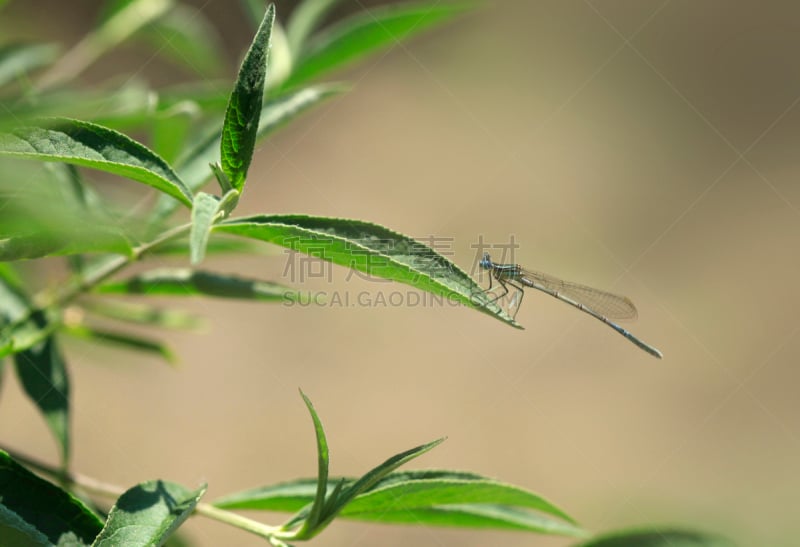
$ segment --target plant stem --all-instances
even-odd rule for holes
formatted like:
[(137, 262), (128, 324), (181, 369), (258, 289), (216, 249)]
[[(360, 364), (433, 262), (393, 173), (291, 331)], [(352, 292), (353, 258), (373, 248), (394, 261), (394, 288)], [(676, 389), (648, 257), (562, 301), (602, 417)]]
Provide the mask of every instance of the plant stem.
[(188, 223), (173, 228), (165, 232), (150, 242), (145, 243), (133, 249), (130, 256), (120, 256), (104, 264), (96, 270), (55, 296), (48, 305), (60, 307), (70, 302), (80, 294), (94, 287), (107, 279), (131, 263), (136, 261), (149, 251), (161, 244), (187, 233), (192, 225)]
[[(119, 486), (103, 482), (88, 476), (67, 471), (39, 460), (23, 453), (4, 447), (0, 447), (16, 461), (32, 469), (55, 478), (64, 485), (77, 487), (90, 494), (110, 498), (119, 498), (126, 490)], [(278, 534), (285, 531), (280, 527), (270, 526), (254, 520), (206, 503), (197, 503), (194, 512), (205, 517), (224, 523), (265, 538), (272, 539)]]
[(229, 511), (218, 508), (210, 504), (202, 503), (198, 503), (195, 509), (196, 513), (204, 516), (230, 525), (252, 533), (259, 536), (270, 539), (277, 533), (283, 531), (281, 527), (269, 526), (259, 522)]
[(68, 285), (59, 292), (48, 298), (38, 294), (33, 301), (38, 303), (13, 322), (4, 325), (0, 334), (1, 339), (3, 332), (11, 332), (30, 319), (35, 313), (51, 307), (58, 308), (64, 307), (81, 294), (91, 289), (121, 270), (128, 265), (138, 260), (146, 253), (154, 248), (175, 238), (188, 233), (191, 227), (190, 222), (168, 230), (152, 240), (132, 249), (131, 254), (127, 256), (117, 256), (101, 265), (87, 275)]

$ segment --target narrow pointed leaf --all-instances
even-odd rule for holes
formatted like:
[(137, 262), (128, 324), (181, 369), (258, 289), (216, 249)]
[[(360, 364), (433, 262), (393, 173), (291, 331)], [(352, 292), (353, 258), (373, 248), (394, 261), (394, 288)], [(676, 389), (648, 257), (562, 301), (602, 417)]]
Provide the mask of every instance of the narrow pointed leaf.
[(133, 222), (115, 217), (108, 213), (98, 196), (85, 184), (74, 166), (66, 164), (49, 162), (41, 164), (17, 162), (10, 178), (0, 181), (0, 194), (7, 196), (0, 219), (0, 260), (11, 261), (57, 254), (65, 255), (98, 252), (114, 252), (128, 255), (136, 238), (135, 232), (140, 229)]
[(176, 361), (175, 353), (163, 342), (142, 336), (121, 332), (117, 332), (93, 327), (85, 325), (72, 325), (67, 328), (66, 332), (71, 335), (85, 340), (119, 346), (119, 347), (141, 352), (152, 353), (164, 359), (170, 364), (174, 364)]
[[(299, 479), (233, 493), (217, 499), (212, 504), (218, 507), (226, 509), (259, 510), (289, 512), (296, 512), (313, 502), (317, 489), (318, 480), (314, 477), (313, 478)], [(352, 482), (357, 479), (348, 476), (347, 481)], [(331, 483), (340, 479), (331, 477)]]
[[(534, 493), (471, 473), (452, 471), (426, 470), (393, 472), (359, 495), (341, 509), (339, 517), (372, 522), (421, 524), (444, 526), (520, 530), (577, 537), (585, 535), (564, 512)], [(278, 511), (296, 511), (308, 506), (314, 498), (316, 485), (313, 479), (303, 479), (228, 495), (213, 504), (221, 508)], [(357, 479), (346, 478), (345, 487), (353, 485)], [(334, 483), (341, 479), (330, 478), (329, 482)]]
[(388, 459), (365, 474), (346, 488), (336, 501), (337, 502), (330, 515), (326, 515), (329, 521), (339, 512), (359, 495), (371, 489), (380, 481), (396, 469), (414, 459), (431, 450), (443, 442), (444, 437), (435, 441), (422, 445), (413, 448), (395, 455)]
[(311, 402), (305, 394), (301, 391), (301, 395), (311, 415), (314, 426), (317, 444), (318, 469), (316, 491), (313, 503), (310, 508), (308, 516), (299, 534), (314, 529), (324, 516), (323, 512), (326, 498), (328, 483), (329, 459), (329, 450), (323, 426)]
[(229, 101), (222, 130), (222, 138), (220, 151), (222, 168), (236, 189), (241, 191), (251, 162), (257, 135), (262, 104), (271, 30), (275, 15), (274, 5), (270, 5), (241, 66), (238, 77)]
[[(258, 141), (263, 139), (299, 115), (328, 98), (342, 92), (343, 86), (329, 86), (310, 87), (284, 94), (268, 101), (262, 108), (257, 136)], [(220, 162), (221, 129), (214, 129), (175, 161), (181, 177), (192, 191), (196, 191), (213, 177), (209, 164)], [(177, 203), (169, 196), (160, 196), (154, 211), (156, 221), (168, 217), (177, 207)]]
[[(14, 354), (15, 370), (25, 392), (42, 414), (59, 447), (62, 462), (66, 467), (70, 454), (70, 383), (65, 361), (52, 335), (28, 349)], [(41, 315), (36, 315), (37, 323), (42, 330), (47, 327)]]
[[(287, 93), (270, 100), (263, 106), (259, 120), (257, 139), (263, 139), (293, 119), (324, 100), (342, 92), (344, 88), (340, 85), (320, 85), (302, 89)], [(178, 160), (179, 171), (194, 191), (211, 178), (211, 173), (208, 168), (208, 164), (219, 160), (220, 156), (221, 130), (210, 134), (207, 138), (185, 156)]]
[(49, 88), (74, 78), (105, 53), (124, 41), (141, 28), (168, 11), (173, 4), (175, 0), (130, 0), (125, 2), (118, 2), (118, 9), (111, 11), (105, 19), (92, 32), (88, 34), (70, 50), (60, 58), (58, 63), (42, 77), (38, 83), (41, 88)]
[(233, 186), (231, 182), (218, 163), (211, 163), (209, 166), (212, 172), (217, 180), (224, 195), (225, 194), (233, 190), (234, 190)]
[(35, 69), (50, 63), (56, 58), (59, 52), (58, 46), (51, 44), (8, 44), (0, 47), (0, 87)]
[(542, 534), (575, 537), (586, 537), (587, 533), (575, 525), (533, 512), (509, 506), (485, 504), (450, 504), (396, 511), (390, 510), (380, 513), (369, 513), (342, 514), (342, 518), (352, 518), (357, 520), (390, 524), (405, 524), (503, 530), (529, 531)]
[(304, 83), (324, 73), (353, 61), (383, 47), (395, 45), (405, 38), (435, 24), (446, 20), (463, 11), (464, 8), (451, 5), (424, 3), (425, 4), (396, 5), (374, 8), (364, 13), (360, 13), (340, 22), (316, 36), (308, 45), (303, 54), (295, 63), (292, 73), (284, 84), (286, 88)]
[[(84, 214), (91, 211), (97, 211), (99, 216), (108, 214), (104, 203), (100, 196), (85, 180), (75, 165), (47, 162), (42, 165), (51, 176), (51, 179), (59, 185), (60, 194), (73, 210), (77, 210)], [(43, 191), (52, 196), (52, 188), (43, 189)]]
[(359, 495), (374, 487), (378, 482), (400, 466), (425, 453), (445, 440), (439, 439), (430, 443), (416, 447), (393, 456), (374, 468), (358, 479), (350, 482), (339, 493), (339, 485), (336, 489), (338, 495), (326, 504), (324, 513), (318, 515), (314, 513), (321, 493), (316, 494), (314, 503), (304, 508), (291, 518), (283, 527), (290, 528), (301, 522), (304, 524), (295, 534), (292, 539), (308, 539), (320, 533), (339, 513), (346, 506)]
[(374, 276), (397, 281), (487, 313), (515, 327), (520, 327), (510, 316), (487, 297), (483, 288), (452, 262), (429, 247), (410, 238), (381, 226), (364, 221), (299, 215), (260, 215), (251, 217), (230, 219), (215, 226), (215, 231), (266, 241), (301, 252), (313, 252), (315, 257), (358, 270)]
[(205, 486), (193, 491), (174, 483), (157, 480), (142, 483), (128, 490), (119, 498), (109, 514), (105, 527), (93, 543), (93, 547), (112, 547), (123, 545), (132, 547), (162, 545), (173, 532), (188, 518), (205, 492)]
[(81, 307), (87, 312), (102, 317), (135, 324), (149, 325), (162, 328), (192, 330), (196, 329), (202, 325), (202, 319), (195, 315), (184, 311), (151, 306), (146, 304), (122, 301), (115, 299), (96, 299), (92, 300), (82, 300)]
[(3, 357), (23, 352), (35, 346), (44, 342), (59, 326), (59, 322), (51, 321), (45, 324), (37, 322), (37, 319), (44, 316), (41, 312), (35, 312), (28, 318), (20, 322), (5, 326), (0, 331), (0, 357)]
[(21, 351), (43, 340), (49, 333), (49, 329), (38, 327), (44, 321), (36, 322), (33, 318), (34, 313), (29, 298), (23, 293), (20, 282), (14, 279), (16, 274), (8, 265), (0, 263), (0, 316), (0, 358), (9, 355), (15, 351)]
[(697, 531), (668, 528), (652, 528), (650, 529), (628, 530), (605, 534), (581, 544), (576, 547), (734, 547), (734, 543), (727, 539), (719, 536)]
[(182, 101), (169, 108), (163, 109), (156, 114), (152, 122), (152, 132), (151, 141), (153, 150), (167, 162), (174, 162), (180, 154), (195, 120), (200, 114), (200, 107), (194, 101)]
[(280, 88), (282, 84), (290, 74), (292, 67), (292, 54), (289, 47), (285, 31), (279, 21), (275, 21), (272, 31), (270, 55), (265, 82), (266, 95), (270, 94), (271, 90)]
[(19, 208), (0, 220), (0, 260), (9, 262), (58, 255), (71, 255), (93, 253), (116, 253), (130, 256), (136, 238), (119, 227), (109, 224), (92, 212), (88, 212), (81, 218), (76, 215), (77, 211), (58, 210), (48, 218), (45, 214), (49, 208), (46, 203), (41, 210), (24, 218), (25, 208)]
[(333, 7), (342, 0), (303, 0), (293, 12), (287, 24), (287, 37), (290, 48), (296, 58), (300, 55), (308, 38), (320, 24)]
[(297, 292), (282, 285), (230, 275), (186, 269), (163, 268), (149, 271), (122, 281), (113, 281), (102, 285), (95, 290), (100, 293), (115, 294), (140, 294), (174, 296), (194, 296), (198, 295), (264, 301), (295, 301), (301, 297)]
[(205, 79), (201, 81), (194, 81), (170, 85), (159, 89), (159, 106), (163, 109), (170, 108), (180, 102), (191, 101), (197, 104), (203, 112), (223, 115), (229, 98), (228, 88), (230, 84), (230, 80), (220, 79)]
[[(206, 248), (207, 255), (230, 254), (236, 253), (254, 255), (267, 253), (267, 246), (255, 241), (238, 238), (233, 238), (229, 236), (220, 236), (222, 235), (212, 233)], [(189, 245), (187, 240), (173, 240), (161, 245), (149, 252), (150, 256), (159, 255), (165, 255), (186, 256), (190, 253)]]
[(139, 81), (128, 81), (124, 87), (97, 87), (91, 90), (82, 90), (62, 89), (49, 91), (37, 96), (36, 100), (5, 105), (8, 117), (0, 116), (0, 131), (9, 132), (21, 126), (36, 125), (43, 119), (52, 118), (68, 118), (89, 121), (117, 130), (148, 119), (152, 114), (154, 93)]
[(79, 500), (60, 488), (35, 475), (12, 459), (6, 452), (0, 450), (0, 537), (3, 545), (12, 546), (45, 545), (89, 545), (103, 527), (103, 522)]
[(153, 51), (204, 76), (217, 73), (222, 65), (221, 44), (216, 29), (205, 16), (204, 12), (184, 4), (176, 4), (166, 13), (143, 28), (140, 34), (152, 45)]
[[(6, 263), (0, 262), (0, 282), (11, 288), (16, 292), (20, 292), (23, 283), (20, 275), (16, 268), (10, 264)], [(3, 317), (3, 310), (4, 306), (0, 304), (0, 318)], [(2, 302), (4, 298), (0, 298), (0, 302)], [(0, 325), (2, 325), (2, 319), (0, 319)]]
[(70, 255), (90, 253), (113, 253), (130, 255), (132, 250), (131, 241), (122, 233), (112, 229), (107, 230), (99, 225), (93, 231), (84, 226), (71, 225), (67, 230), (59, 232), (52, 229), (53, 225), (41, 227), (32, 222), (30, 228), (42, 228), (31, 233), (19, 234), (14, 237), (3, 237), (6, 226), (0, 226), (0, 261), (14, 261), (32, 259), (58, 255)]
[(92, 123), (69, 119), (48, 119), (48, 127), (23, 127), (8, 133), (0, 134), (0, 155), (42, 161), (58, 161), (92, 168), (118, 175), (149, 185), (187, 205), (191, 205), (192, 197), (190, 192), (169, 165), (161, 158), (141, 144), (116, 131)]
[(378, 513), (385, 511), (410, 510), (421, 507), (456, 504), (485, 504), (515, 506), (531, 509), (554, 516), (569, 522), (574, 522), (571, 517), (554, 505), (540, 496), (526, 490), (477, 475), (444, 471), (411, 471), (395, 473), (348, 505), (344, 512), (351, 514), (371, 512)]

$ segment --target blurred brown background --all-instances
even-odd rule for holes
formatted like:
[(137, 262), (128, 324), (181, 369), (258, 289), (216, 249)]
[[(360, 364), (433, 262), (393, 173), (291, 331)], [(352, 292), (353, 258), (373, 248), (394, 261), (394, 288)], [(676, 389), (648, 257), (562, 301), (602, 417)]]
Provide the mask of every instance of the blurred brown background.
[[(479, 313), (447, 306), (286, 307), (205, 300), (175, 303), (209, 317), (207, 333), (174, 335), (180, 370), (104, 347), (68, 346), (74, 389), (74, 469), (121, 486), (160, 477), (192, 486), (208, 481), (208, 500), (235, 490), (315, 474), (313, 428), (296, 388), (309, 394), (327, 427), (334, 474), (360, 474), (392, 454), (446, 434), (448, 441), (412, 466), (472, 470), (543, 493), (595, 531), (653, 523), (675, 523), (725, 531), (748, 546), (790, 546), (796, 531), (800, 421), (797, 394), (800, 213), (797, 152), (800, 117), (800, 7), (795, 2), (555, 1), (487, 3), (454, 21), (335, 76), (355, 83), (353, 91), (319, 108), (259, 147), (239, 213), (294, 212), (369, 219), (413, 236), (447, 238), (445, 251), (466, 270), (473, 267), (478, 236), (493, 244), (517, 240), (517, 263), (632, 297), (639, 309), (640, 320), (629, 328), (666, 354), (660, 363), (596, 321), (551, 298), (529, 291), (518, 317), (527, 329), (519, 332)], [(517, 533), (491, 533), (336, 522), (314, 545), (566, 545), (571, 542)], [(331, 279), (282, 279), (288, 256), (275, 247), (266, 255), (233, 262), (214, 258), (206, 266), (356, 297), (360, 291), (408, 292), (406, 287), (367, 283), (334, 266)], [(100, 2), (13, 2), (7, 12), (19, 34), (44, 24), (53, 38), (71, 44), (91, 26)], [(55, 462), (56, 451), (39, 416), (8, 374), (0, 414), (1, 442)], [(194, 2), (217, 23), (230, 55), (230, 78), (252, 32), (235, 1)], [(193, 519), (186, 528), (199, 545), (264, 545), (259, 539), (203, 519)], [(130, 47), (117, 54), (157, 83), (176, 71)], [(93, 73), (99, 78), (120, 68), (107, 59)], [(359, 2), (344, 2), (343, 12), (357, 10)], [(278, 2), (279, 17), (295, 3)]]

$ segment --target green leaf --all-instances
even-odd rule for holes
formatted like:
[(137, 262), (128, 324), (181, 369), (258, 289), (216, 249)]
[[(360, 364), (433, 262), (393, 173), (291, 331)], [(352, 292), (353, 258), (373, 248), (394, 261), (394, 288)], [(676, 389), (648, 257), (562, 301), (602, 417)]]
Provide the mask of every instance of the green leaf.
[[(22, 351), (44, 340), (54, 327), (42, 318), (37, 321), (28, 297), (23, 292), (18, 282), (13, 279), (15, 273), (5, 265), (0, 264), (0, 266), (4, 266), (0, 272), (0, 315), (0, 358), (4, 357), (17, 351)], [(40, 328), (40, 324), (46, 324), (45, 328)]]
[(340, 493), (339, 488), (344, 484), (340, 482), (326, 505), (325, 510), (318, 518), (312, 520), (314, 505), (306, 507), (293, 517), (285, 526), (289, 527), (296, 523), (303, 521), (312, 525), (305, 525), (294, 535), (293, 539), (309, 539), (323, 530), (342, 510), (346, 506), (359, 495), (371, 489), (382, 479), (399, 467), (427, 452), (445, 440), (439, 439), (397, 454), (388, 459), (345, 487)]
[[(102, 211), (100, 206), (87, 207), (73, 203), (51, 191), (49, 196), (40, 195), (40, 201), (36, 202), (35, 196), (15, 196), (6, 202), (7, 209), (0, 218), (0, 261), (12, 261), (36, 258), (52, 255), (65, 255), (86, 253), (107, 252), (130, 255), (132, 251), (132, 241), (138, 238), (125, 226), (119, 225)], [(79, 197), (73, 196), (72, 201)]]
[(121, 545), (132, 547), (141, 546), (161, 545), (190, 515), (206, 490), (206, 485), (192, 492), (179, 484), (157, 480), (142, 483), (128, 490), (119, 498), (109, 514), (105, 527), (93, 543), (93, 547), (115, 547)]
[(181, 101), (170, 107), (159, 111), (154, 118), (152, 126), (152, 141), (153, 150), (169, 163), (175, 161), (186, 141), (193, 121), (200, 115), (200, 107), (192, 101)]
[(239, 74), (228, 104), (222, 130), (222, 136), (220, 152), (222, 169), (231, 181), (235, 189), (242, 191), (254, 150), (262, 105), (271, 30), (275, 15), (274, 5), (270, 5), (240, 68)]
[(413, 510), (420, 507), (459, 504), (489, 504), (522, 507), (539, 511), (569, 522), (574, 523), (572, 518), (553, 504), (538, 495), (518, 487), (506, 484), (471, 473), (435, 471), (413, 471), (396, 473), (369, 492), (361, 496), (346, 508), (347, 514), (366, 513), (380, 513), (387, 511)]
[[(276, 20), (273, 24), (270, 40), (271, 44), (265, 84), (265, 88), (274, 88), (287, 77), (291, 69), (292, 57), (284, 30), (281, 24)], [(266, 6), (264, 0), (240, 0), (243, 9), (254, 28), (258, 27), (264, 16)]]
[[(454, 471), (408, 471), (392, 473), (343, 508), (339, 516), (344, 519), (392, 524), (409, 524), (466, 528), (485, 528), (503, 530), (519, 530), (546, 534), (580, 537), (586, 534), (565, 516), (560, 520), (541, 514), (538, 507), (544, 506), (555, 510), (556, 516), (564, 513), (535, 494), (470, 473)], [(214, 501), (214, 505), (220, 508), (275, 511), (297, 511), (313, 501), (316, 489), (316, 479), (302, 479), (232, 494)], [(330, 478), (331, 483), (344, 480), (346, 485), (354, 484), (355, 478), (340, 479)]]
[[(315, 86), (282, 95), (268, 101), (262, 109), (257, 137), (259, 140), (264, 138), (313, 106), (343, 91), (342, 86)], [(208, 165), (220, 161), (221, 130), (216, 128), (177, 159), (176, 164), (181, 177), (192, 191), (198, 191), (212, 176), (212, 172)], [(166, 218), (176, 209), (178, 203), (166, 196), (160, 196), (154, 211), (154, 217), (158, 220)]]
[[(442, 526), (523, 530), (556, 535), (581, 536), (585, 535), (564, 512), (537, 494), (472, 473), (444, 470), (392, 472), (341, 509), (340, 517), (371, 522), (420, 524)], [(316, 480), (303, 479), (233, 494), (217, 500), (213, 504), (224, 509), (236, 509), (282, 511), (296, 511), (308, 505), (314, 499)], [(356, 478), (330, 479), (330, 482), (344, 481), (346, 487), (355, 483)]]
[(400, 282), (482, 311), (516, 327), (521, 328), (509, 315), (488, 298), (483, 289), (462, 270), (446, 258), (429, 247), (410, 238), (381, 226), (364, 221), (299, 215), (262, 215), (253, 217), (230, 219), (214, 226), (214, 230), (269, 242), (302, 252), (313, 253), (315, 257), (358, 270), (371, 275)]
[[(19, 273), (11, 264), (0, 262), (0, 284), (4, 283), (9, 287), (13, 288), (16, 291), (21, 291), (22, 284), (22, 279)], [(3, 323), (3, 298), (0, 298), (0, 327)]]
[(40, 327), (36, 319), (43, 316), (42, 312), (36, 312), (30, 316), (23, 319), (19, 322), (4, 326), (0, 334), (0, 358), (25, 351), (42, 342), (48, 338), (58, 327), (59, 323), (55, 321), (48, 322), (44, 327)]
[(524, 531), (550, 535), (574, 537), (586, 537), (587, 533), (577, 526), (550, 518), (527, 510), (507, 506), (490, 504), (451, 504), (428, 507), (422, 507), (411, 510), (387, 511), (383, 513), (364, 513), (342, 516), (359, 520), (389, 524), (405, 524), (516, 531)]
[[(224, 254), (237, 253), (253, 255), (261, 254), (265, 254), (266, 245), (250, 240), (245, 240), (228, 236), (224, 236), (212, 233), (206, 249), (206, 254)], [(148, 255), (176, 255), (183, 256), (188, 255), (189, 251), (188, 241), (184, 240), (176, 240), (165, 243), (150, 251)]]
[[(49, 547), (54, 544), (34, 526), (25, 521), (0, 502), (0, 537), (2, 537), (7, 547)], [(74, 537), (69, 535), (70, 539)]]
[[(53, 335), (23, 351), (14, 354), (15, 369), (24, 391), (41, 412), (59, 447), (62, 464), (66, 467), (70, 456), (70, 383), (66, 364)], [(39, 327), (44, 330), (47, 326), (40, 313), (34, 316)]]
[[(257, 137), (261, 139), (267, 136), (313, 106), (317, 105), (325, 99), (337, 94), (343, 90), (342, 86), (321, 85), (303, 89), (276, 97), (265, 104), (261, 112)], [(202, 143), (181, 160), (178, 160), (179, 170), (193, 190), (197, 189), (212, 176), (207, 165), (218, 159), (221, 140), (221, 130), (210, 136)]]
[(328, 523), (346, 506), (361, 494), (371, 489), (384, 478), (396, 469), (414, 459), (431, 450), (443, 442), (443, 437), (432, 442), (421, 445), (395, 455), (389, 458), (346, 487), (340, 496), (334, 500), (326, 519)]
[[(2, 237), (8, 234), (8, 225), (0, 220), (0, 261), (14, 261), (38, 258), (54, 255), (66, 255), (101, 252), (110, 252), (127, 255), (131, 254), (132, 248), (127, 238), (121, 233), (107, 227), (97, 226), (94, 231), (80, 225), (69, 225), (67, 229), (59, 232), (53, 229), (55, 222), (48, 226), (38, 225), (34, 222), (30, 222), (28, 228), (36, 231), (32, 233), (16, 234), (12, 237)], [(35, 222), (44, 219), (30, 219)], [(50, 221), (56, 220), (51, 217)]]
[(606, 534), (583, 543), (578, 547), (733, 547), (734, 543), (727, 539), (719, 536), (697, 531), (685, 530), (670, 528), (649, 528), (651, 529), (628, 530)]
[(81, 302), (82, 308), (91, 314), (120, 321), (171, 329), (179, 329), (194, 330), (203, 324), (201, 318), (190, 313), (179, 310), (159, 308), (145, 304), (106, 299), (101, 300), (85, 300)]
[(55, 66), (39, 80), (40, 88), (49, 88), (68, 80), (73, 79), (106, 52), (112, 49), (125, 40), (141, 28), (168, 11), (173, 4), (173, 0), (130, 0), (119, 3), (119, 9), (114, 10), (104, 21), (63, 56)]
[(292, 69), (292, 54), (289, 47), (285, 31), (282, 25), (277, 20), (273, 26), (271, 40), (271, 45), (266, 77), (265, 84), (265, 88), (269, 90), (265, 94), (270, 95), (272, 90), (279, 88), (289, 75)]
[(142, 336), (96, 328), (85, 325), (69, 325), (65, 330), (66, 333), (81, 339), (116, 345), (128, 349), (149, 353), (153, 353), (167, 361), (170, 364), (174, 364), (177, 360), (173, 352), (165, 343)]
[(166, 13), (142, 29), (142, 35), (151, 45), (155, 52), (204, 76), (219, 72), (222, 65), (221, 44), (215, 28), (208, 20), (202, 11), (184, 4), (176, 4)]
[[(217, 499), (213, 502), (214, 506), (225, 509), (259, 510), (287, 512), (295, 512), (313, 502), (317, 490), (318, 478), (305, 478), (233, 493)], [(331, 477), (330, 483), (334, 483), (344, 480), (348, 483), (355, 482), (356, 478), (337, 478)]]
[(59, 52), (58, 46), (53, 44), (7, 44), (0, 47), (0, 87), (27, 73), (52, 62), (57, 56)]
[(103, 522), (79, 500), (65, 491), (33, 474), (13, 460), (6, 452), (0, 450), (0, 536), (3, 540), (3, 545), (9, 547), (26, 547), (32, 545), (89, 545), (102, 528)]
[(125, 177), (151, 186), (190, 206), (192, 195), (177, 175), (165, 161), (143, 145), (118, 132), (92, 123), (69, 119), (52, 119), (48, 128), (34, 127), (24, 127), (5, 134), (0, 134), (0, 155), (42, 161), (56, 161), (89, 167)]
[(234, 190), (233, 186), (231, 182), (218, 163), (213, 163), (209, 166), (217, 180), (221, 190), (223, 194), (225, 194), (233, 190)]
[(342, 0), (303, 0), (293, 12), (287, 24), (287, 37), (290, 49), (293, 53), (293, 57), (298, 57), (302, 51), (307, 39), (319, 25), (334, 6)]
[(0, 131), (9, 131), (24, 125), (36, 125), (42, 118), (65, 117), (90, 121), (118, 129), (123, 126), (130, 126), (148, 120), (152, 114), (155, 94), (140, 82), (128, 78), (124, 86), (113, 87), (113, 83), (103, 87), (97, 87), (90, 91), (60, 90), (47, 91), (36, 96), (35, 101), (25, 101), (3, 106), (9, 115), (5, 117), (0, 117)]
[(193, 205), (191, 217), (192, 221), (190, 235), (191, 262), (194, 266), (203, 260), (210, 233), (214, 223), (228, 214), (230, 205), (238, 200), (239, 192), (233, 188), (221, 198), (201, 192), (196, 195)]
[[(190, 101), (196, 103), (203, 112), (224, 114), (230, 94), (226, 90), (230, 83), (228, 80), (218, 79), (204, 79), (202, 80), (170, 85), (159, 90), (159, 106), (163, 109), (169, 108), (180, 102)], [(219, 124), (215, 123), (215, 127), (219, 127)]]
[(243, 278), (238, 276), (176, 268), (163, 268), (151, 270), (122, 281), (108, 282), (98, 287), (95, 292), (111, 294), (138, 294), (176, 296), (194, 296), (198, 295), (264, 301), (296, 301), (299, 297), (297, 292), (279, 284)]
[(310, 400), (301, 390), (300, 393), (311, 415), (314, 426), (317, 444), (318, 467), (316, 491), (314, 499), (308, 512), (308, 516), (303, 524), (302, 528), (298, 533), (302, 535), (309, 532), (315, 528), (324, 517), (324, 512), (328, 483), (329, 461), (329, 449), (323, 426)]
[[(112, 252), (129, 255), (132, 250), (132, 242), (137, 239), (136, 232), (142, 229), (130, 219), (123, 219), (108, 212), (99, 197), (82, 180), (74, 166), (60, 163), (17, 163), (9, 177), (0, 181), (0, 194), (8, 195), (0, 222), (0, 260), (8, 261), (40, 257), (55, 254), (71, 254), (97, 252)], [(12, 163), (8, 159), (1, 162)]]
[(356, 60), (379, 48), (396, 44), (403, 39), (428, 27), (446, 20), (463, 11), (464, 8), (451, 5), (426, 3), (424, 4), (405, 4), (374, 8), (344, 20), (316, 36), (295, 64), (292, 73), (284, 84), (285, 88), (292, 87), (308, 81), (326, 72)]
[[(70, 204), (72, 210), (79, 210), (83, 214), (96, 211), (103, 214), (107, 214), (102, 198), (89, 186), (81, 175), (75, 165), (47, 162), (42, 165), (51, 175), (52, 179), (57, 183), (60, 191), (59, 196), (63, 197), (63, 201)], [(42, 191), (51, 197), (55, 194), (49, 186)]]

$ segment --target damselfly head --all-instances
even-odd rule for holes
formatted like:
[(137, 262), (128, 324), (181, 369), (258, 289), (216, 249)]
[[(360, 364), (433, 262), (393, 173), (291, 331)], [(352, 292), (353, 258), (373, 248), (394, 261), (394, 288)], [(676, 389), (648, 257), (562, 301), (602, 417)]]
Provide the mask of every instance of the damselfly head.
[(492, 262), (490, 256), (488, 252), (484, 252), (483, 255), (482, 259), (480, 260), (479, 265), (482, 269), (491, 269), (492, 267)]

